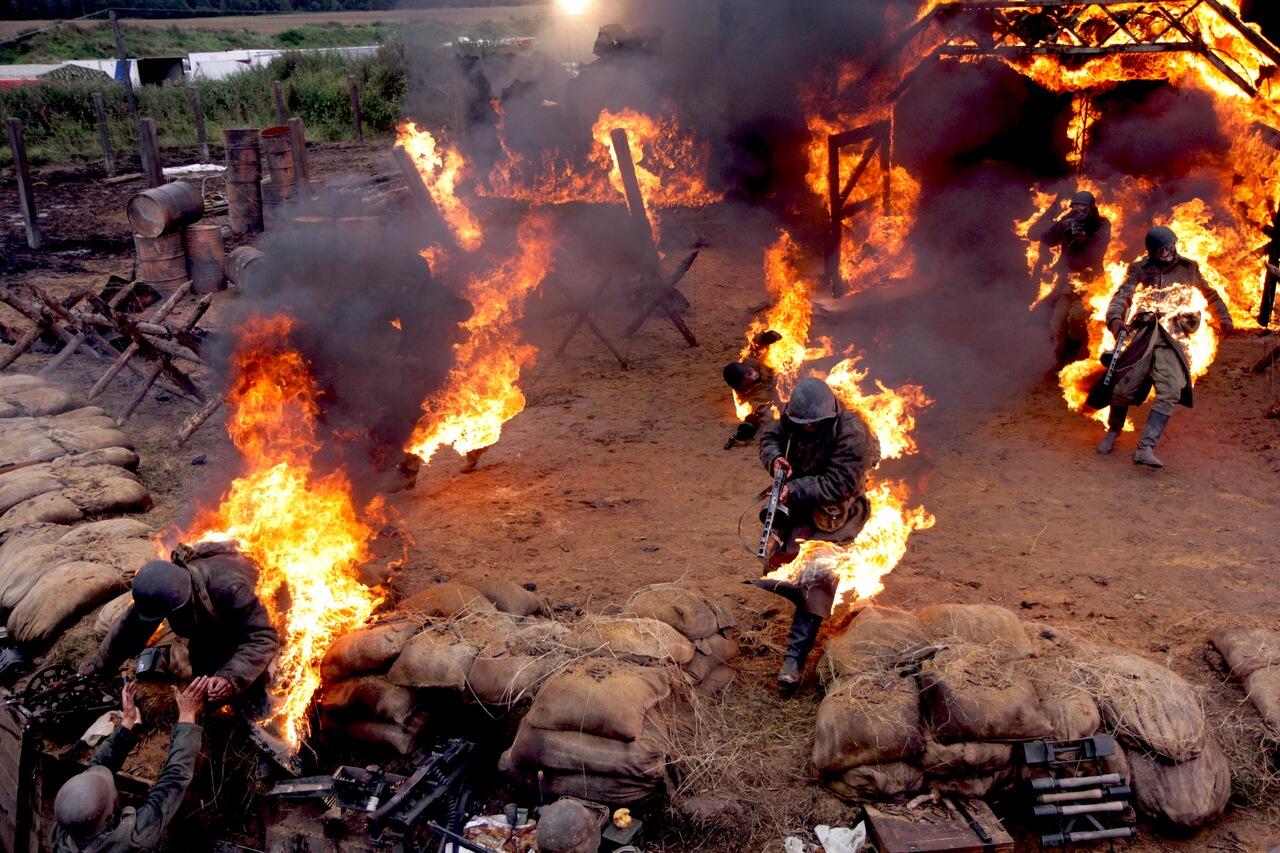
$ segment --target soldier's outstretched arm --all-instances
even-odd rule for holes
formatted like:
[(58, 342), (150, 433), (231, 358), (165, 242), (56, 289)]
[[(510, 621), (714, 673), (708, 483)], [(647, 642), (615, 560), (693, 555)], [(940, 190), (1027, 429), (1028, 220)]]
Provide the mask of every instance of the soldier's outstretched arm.
[(109, 670), (119, 666), (123, 661), (135, 655), (142, 650), (157, 628), (156, 624), (144, 622), (136, 615), (132, 603), (109, 631), (94, 658), (82, 668), (82, 672), (99, 672)]
[(246, 585), (235, 591), (234, 607), (240, 623), (242, 638), (236, 651), (215, 675), (227, 679), (236, 693), (242, 692), (263, 674), (279, 650), (278, 636), (262, 603), (253, 589)]
[(165, 830), (180, 806), (193, 776), (202, 741), (202, 727), (195, 723), (179, 722), (174, 726), (169, 754), (161, 771), (143, 803), (137, 810), (132, 841), (133, 849), (148, 850), (157, 847)]

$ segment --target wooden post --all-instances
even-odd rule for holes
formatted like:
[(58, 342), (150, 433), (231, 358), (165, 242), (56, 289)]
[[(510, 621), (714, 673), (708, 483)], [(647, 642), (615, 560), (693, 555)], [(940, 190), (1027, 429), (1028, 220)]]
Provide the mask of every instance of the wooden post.
[(1264, 327), (1269, 327), (1272, 321), (1276, 302), (1277, 284), (1280, 280), (1280, 271), (1277, 271), (1277, 264), (1280, 264), (1280, 208), (1278, 208), (1273, 218), (1273, 222), (1269, 231), (1270, 240), (1267, 246), (1268, 255), (1263, 290), (1259, 306), (1258, 323)]
[(27, 240), (30, 248), (39, 249), (42, 242), (28, 164), (21, 120), (11, 117), (5, 120), (10, 145), (12, 150), (15, 172), (17, 180), (20, 210), (27, 233)]
[(290, 133), (290, 142), (294, 160), (296, 180), (304, 189), (309, 183), (309, 172), (303, 122), (299, 117), (291, 117), (288, 122)]
[(278, 124), (282, 125), (287, 123), (288, 116), (284, 96), (282, 84), (280, 80), (274, 80), (272, 83)]
[(123, 40), (122, 31), (114, 9), (109, 11), (109, 22), (113, 33), (116, 49), (116, 58), (123, 68), (123, 79), (122, 83), (125, 90), (132, 117), (136, 127), (140, 127), (140, 113), (132, 84), (131, 75)]
[(188, 91), (193, 110), (201, 163), (207, 163), (210, 159), (210, 153), (206, 133), (205, 121), (200, 94), (197, 87), (192, 84)]
[(154, 120), (150, 118), (141, 119), (140, 128), (140, 149), (142, 154), (143, 166), (150, 187), (158, 187), (164, 184), (162, 161), (160, 157), (157, 134)]
[(840, 147), (834, 135), (828, 137), (828, 180), (830, 227), (825, 262), (825, 272), (834, 297), (843, 296), (844, 287), (840, 272), (841, 234), (844, 200), (841, 193), (840, 170)]
[(108, 174), (114, 174), (115, 170), (114, 156), (111, 143), (104, 100), (101, 92), (93, 92), (92, 97), (97, 120), (100, 140), (103, 151), (105, 169)]
[(651, 227), (638, 181), (626, 131), (621, 128), (616, 128), (611, 131), (611, 141), (624, 189), (625, 198), (637, 237), (643, 250), (645, 264), (656, 271), (658, 258), (653, 243)]
[(357, 142), (363, 142), (362, 114), (360, 104), (359, 85), (357, 79), (354, 75), (349, 75), (347, 79), (350, 95), (353, 114), (353, 123)]

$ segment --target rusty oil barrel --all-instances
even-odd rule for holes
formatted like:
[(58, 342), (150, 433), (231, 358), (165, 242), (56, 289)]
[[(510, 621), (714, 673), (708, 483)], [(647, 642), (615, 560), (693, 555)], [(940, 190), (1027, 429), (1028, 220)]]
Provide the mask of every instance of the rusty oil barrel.
[(183, 181), (177, 181), (148, 189), (135, 194), (127, 203), (127, 216), (134, 233), (146, 238), (155, 238), (165, 234), (180, 232), (182, 228), (200, 220), (204, 213), (202, 192), (196, 185)]
[(225, 271), (227, 279), (240, 288), (244, 288), (260, 266), (265, 253), (253, 247), (244, 246), (233, 250), (227, 255)]
[(293, 194), (293, 188), (296, 183), (295, 163), (291, 143), (290, 129), (286, 124), (265, 129), (259, 134), (263, 165), (272, 182), (281, 187), (286, 199)]
[(262, 201), (262, 214), (264, 229), (270, 229), (278, 226), (283, 220), (282, 208), (288, 197), (287, 193), (288, 187), (283, 188), (272, 180), (264, 180), (261, 185)]
[(200, 294), (211, 293), (225, 288), (225, 251), (221, 225), (211, 224), (196, 224), (187, 227), (183, 232), (188, 274), (193, 283), (193, 292)]
[(228, 202), (228, 211), (232, 232), (236, 234), (255, 233), (263, 230), (260, 188), (261, 175), (259, 135), (258, 129), (224, 129), (224, 138), (226, 153), (226, 186)]
[(180, 232), (152, 238), (135, 233), (134, 238), (138, 264), (138, 274), (141, 279), (161, 293), (170, 293), (187, 279), (186, 255), (183, 246), (183, 234)]

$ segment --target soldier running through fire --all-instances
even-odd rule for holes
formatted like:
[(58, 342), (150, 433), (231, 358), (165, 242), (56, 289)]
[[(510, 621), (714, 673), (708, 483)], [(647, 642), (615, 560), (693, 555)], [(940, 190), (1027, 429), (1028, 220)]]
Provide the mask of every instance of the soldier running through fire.
[(1147, 259), (1131, 264), (1126, 278), (1109, 303), (1105, 320), (1118, 341), (1127, 340), (1127, 345), (1117, 348), (1114, 391), (1108, 418), (1108, 431), (1096, 449), (1101, 454), (1110, 454), (1122, 430), (1130, 406), (1143, 404), (1153, 388), (1156, 396), (1133, 458), (1134, 463), (1158, 468), (1164, 465), (1153, 452), (1177, 404), (1193, 406), (1188, 338), (1199, 329), (1203, 316), (1192, 300), (1196, 290), (1204, 296), (1210, 314), (1221, 334), (1229, 334), (1234, 328), (1227, 305), (1220, 294), (1204, 281), (1197, 263), (1178, 254), (1176, 233), (1165, 226), (1156, 226), (1146, 236)]
[(748, 353), (743, 359), (726, 365), (723, 371), (723, 379), (734, 391), (738, 399), (751, 405), (751, 411), (738, 426), (724, 446), (727, 451), (737, 445), (750, 443), (756, 436), (761, 426), (771, 419), (771, 411), (781, 406), (777, 393), (775, 372), (763, 361), (768, 348), (782, 338), (781, 334), (771, 329), (756, 334), (752, 340)]
[(1059, 256), (1054, 273), (1056, 281), (1053, 293), (1050, 325), (1059, 366), (1087, 357), (1088, 335), (1087, 326), (1088, 312), (1084, 304), (1078, 282), (1094, 278), (1103, 272), (1105, 258), (1111, 237), (1111, 222), (1099, 212), (1095, 196), (1086, 190), (1073, 194), (1068, 212), (1054, 222), (1033, 229), (1028, 237), (1041, 243), (1042, 249), (1059, 248)]
[[(821, 379), (807, 378), (797, 383), (782, 415), (761, 437), (760, 460), (769, 473), (785, 472), (785, 483), (780, 496), (781, 508), (766, 559), (772, 569), (794, 560), (804, 539), (846, 544), (853, 542), (870, 516), (870, 503), (866, 495), (868, 473), (880, 463), (880, 444), (860, 414), (844, 407), (829, 386)], [(785, 686), (797, 685), (805, 662), (814, 645), (823, 619), (830, 615), (836, 589), (834, 576), (802, 577), (793, 582), (755, 581), (757, 585), (786, 597), (796, 605), (787, 651), (777, 680)]]

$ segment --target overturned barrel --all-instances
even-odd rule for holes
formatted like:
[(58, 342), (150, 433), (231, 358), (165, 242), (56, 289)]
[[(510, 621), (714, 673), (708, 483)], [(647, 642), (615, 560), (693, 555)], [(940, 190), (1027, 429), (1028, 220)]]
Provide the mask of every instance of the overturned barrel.
[(229, 129), (224, 131), (227, 170), (226, 179), (228, 211), (232, 232), (236, 234), (257, 233), (263, 230), (261, 194), (259, 187), (261, 179), (259, 133), (258, 129)]
[(244, 289), (249, 285), (253, 278), (262, 267), (262, 260), (266, 254), (255, 248), (246, 246), (234, 249), (227, 255), (226, 264), (226, 278), (239, 288)]
[(192, 291), (198, 294), (205, 294), (223, 289), (225, 285), (225, 251), (221, 226), (214, 224), (194, 224), (184, 230), (184, 247), (186, 255), (188, 275), (193, 284)]
[(260, 134), (260, 143), (263, 163), (268, 176), (277, 189), (280, 198), (287, 199), (293, 196), (296, 184), (296, 172), (294, 156), (291, 143), (290, 129), (286, 124), (264, 129)]
[(204, 214), (203, 197), (199, 188), (193, 184), (182, 181), (176, 181), (171, 183), (141, 191), (130, 199), (127, 206), (127, 216), (134, 233), (146, 238), (155, 238), (165, 234), (179, 232), (184, 227), (200, 220)]
[(134, 238), (138, 267), (138, 277), (162, 294), (170, 293), (179, 287), (187, 278), (186, 256), (183, 246), (183, 234), (179, 232), (151, 238), (135, 233)]

